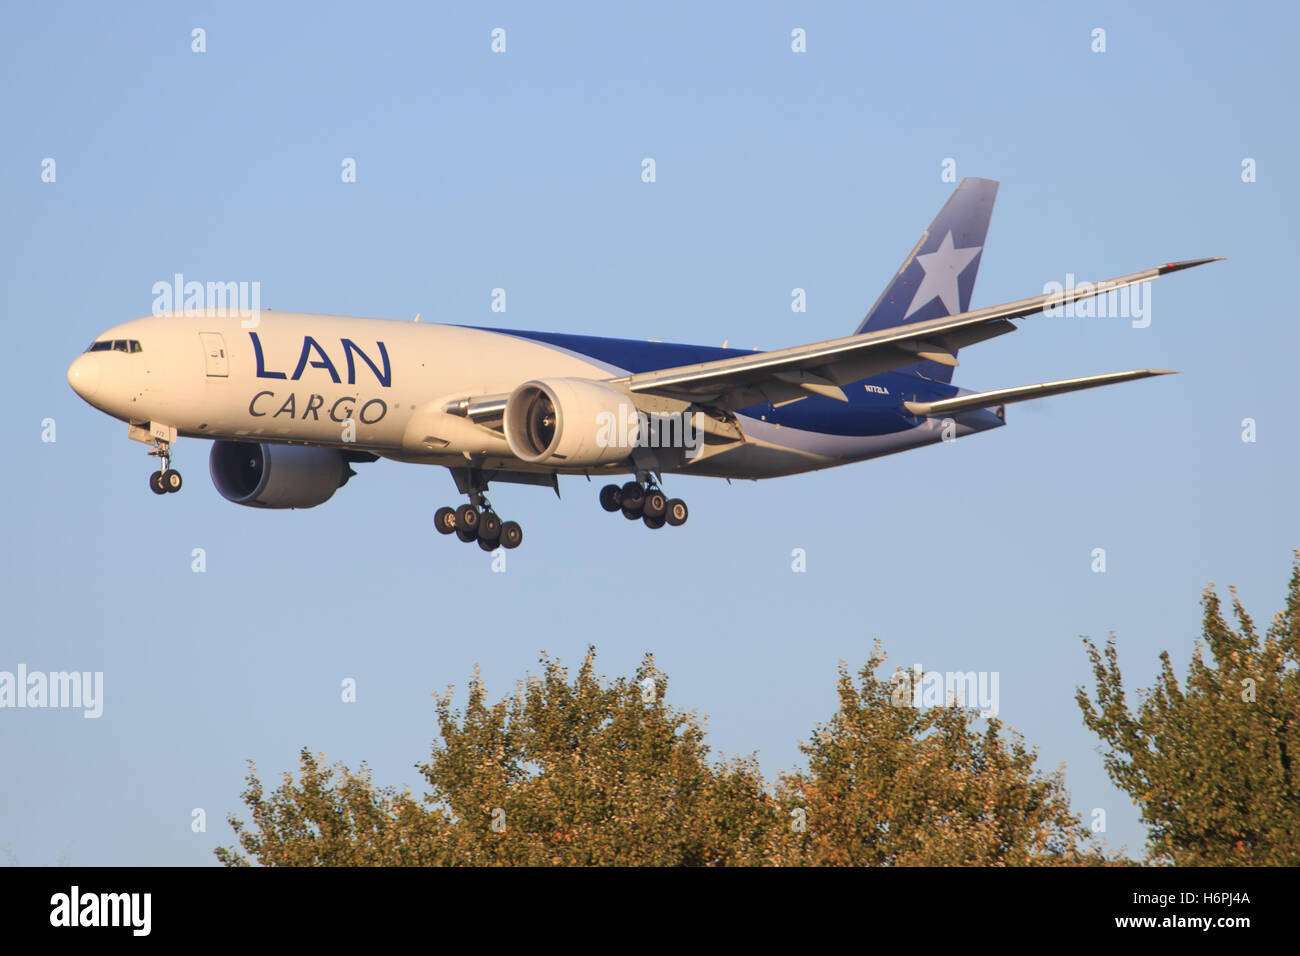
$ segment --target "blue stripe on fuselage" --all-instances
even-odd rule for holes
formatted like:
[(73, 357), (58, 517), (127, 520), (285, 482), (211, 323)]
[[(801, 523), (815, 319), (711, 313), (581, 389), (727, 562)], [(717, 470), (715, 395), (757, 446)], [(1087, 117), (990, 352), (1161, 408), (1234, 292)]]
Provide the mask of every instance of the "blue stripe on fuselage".
[[(766, 403), (737, 410), (737, 414), (788, 427), (841, 436), (867, 436), (889, 434), (917, 426), (921, 420), (910, 415), (902, 406), (904, 400), (931, 401), (955, 396), (959, 390), (954, 386), (921, 378), (912, 372), (888, 372), (844, 387), (848, 403), (816, 395), (778, 408)], [(548, 344), (621, 369), (632, 374), (755, 354), (751, 351), (674, 343), (665, 343), (570, 334), (477, 327), (468, 327)]]

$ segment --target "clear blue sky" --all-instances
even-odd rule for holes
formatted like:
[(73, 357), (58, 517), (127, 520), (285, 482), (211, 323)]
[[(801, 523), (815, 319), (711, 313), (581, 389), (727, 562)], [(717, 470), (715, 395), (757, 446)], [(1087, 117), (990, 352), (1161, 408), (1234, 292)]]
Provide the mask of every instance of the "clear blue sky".
[[(1139, 852), (1145, 838), (1134, 807), (1111, 784), (1071, 696), (1089, 678), (1079, 636), (1117, 634), (1129, 683), (1147, 686), (1166, 647), (1182, 672), (1199, 629), (1199, 593), (1209, 580), (1234, 585), (1261, 623), (1279, 609), (1299, 528), (1295, 491), (1298, 328), (1291, 286), (1297, 258), (1296, 10), (1281, 4), (871, 5), (864, 10), (796, 4), (439, 8), (430, 5), (10, 4), (1, 25), (0, 280), (8, 364), (1, 669), (104, 671), (104, 714), (0, 710), (0, 851), (26, 864), (211, 864), (251, 756), (266, 777), (293, 767), (302, 745), (422, 791), (418, 771), (435, 733), (431, 692), (464, 685), (477, 662), (492, 694), (504, 694), (548, 652), (575, 666), (592, 641), (605, 674), (629, 674), (648, 650), (671, 677), (670, 701), (705, 714), (717, 753), (757, 752), (768, 775), (799, 763), (797, 744), (833, 712), (837, 661), (860, 665), (878, 637), (896, 664), (1000, 672), (1002, 716), (1038, 748), (1045, 770), (1064, 762), (1076, 810), (1107, 809), (1109, 843)], [(1009, 427), (952, 444), (818, 474), (759, 483), (670, 480), (693, 510), (686, 528), (652, 533), (599, 510), (595, 485), (566, 479), (560, 503), (546, 490), (504, 486), (493, 497), (500, 513), (523, 522), (527, 540), (498, 575), (485, 554), (434, 533), (433, 509), (456, 500), (450, 476), (432, 468), (377, 462), (318, 510), (270, 514), (227, 504), (207, 482), (207, 443), (179, 443), (185, 491), (161, 501), (146, 490), (147, 450), (67, 388), (66, 365), (103, 328), (150, 311), (153, 283), (173, 276), (261, 282), (264, 306), (746, 346), (779, 347), (849, 333), (953, 188), (939, 179), (946, 156), (959, 172), (1003, 182), (974, 296), (978, 306), (1035, 294), (1070, 273), (1096, 279), (1182, 258), (1226, 254), (1230, 261), (1158, 281), (1149, 329), (1118, 319), (1027, 319), (1018, 333), (963, 351), (956, 382), (983, 389), (1139, 367), (1174, 367), (1181, 375), (1009, 408)], [(508, 314), (489, 312), (492, 288), (508, 289)], [(340, 183), (342, 158), (357, 159), (358, 183)], [(489, 52), (492, 28), (507, 30), (507, 53)], [(358, 703), (339, 702), (345, 677), (358, 680)], [(790, 312), (793, 287), (807, 289), (808, 312)], [(792, 28), (807, 30), (807, 53), (790, 52)], [(642, 158), (656, 159), (658, 182), (641, 183)], [(1107, 30), (1107, 52), (1090, 52), (1092, 28)], [(207, 53), (191, 53), (192, 28), (206, 29)], [(1242, 158), (1257, 160), (1258, 182), (1242, 183)], [(791, 549), (806, 549), (807, 573), (791, 572)], [(207, 810), (207, 833), (190, 832), (194, 807)], [(190, 572), (194, 547), (206, 549), (207, 573)], [(42, 419), (56, 419), (57, 442), (41, 443)], [(57, 182), (41, 183), (43, 158), (56, 159)], [(1095, 547), (1107, 549), (1107, 573), (1090, 570)], [(1258, 442), (1240, 440), (1245, 417), (1257, 420)]]

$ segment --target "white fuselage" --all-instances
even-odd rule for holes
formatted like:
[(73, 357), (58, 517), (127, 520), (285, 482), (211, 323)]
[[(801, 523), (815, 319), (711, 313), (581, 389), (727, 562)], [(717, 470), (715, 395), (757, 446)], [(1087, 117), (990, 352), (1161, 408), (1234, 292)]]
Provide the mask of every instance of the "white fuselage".
[[(257, 318), (163, 315), (138, 318), (107, 330), (96, 339), (139, 341), (139, 351), (90, 351), (75, 359), (68, 378), (76, 392), (100, 410), (137, 426), (163, 422), (184, 437), (313, 445), (371, 452), (392, 459), (457, 467), (469, 461), (482, 468), (568, 473), (629, 471), (627, 464), (593, 469), (531, 466), (515, 458), (502, 434), (447, 411), (448, 404), (472, 397), (507, 393), (526, 380), (553, 377), (609, 379), (625, 371), (567, 349), (491, 331), (417, 322), (265, 311)], [(666, 470), (701, 474), (757, 478), (806, 471), (898, 451), (939, 440), (934, 422), (888, 435), (848, 438), (789, 428), (743, 416), (738, 419), (745, 438), (739, 445)]]

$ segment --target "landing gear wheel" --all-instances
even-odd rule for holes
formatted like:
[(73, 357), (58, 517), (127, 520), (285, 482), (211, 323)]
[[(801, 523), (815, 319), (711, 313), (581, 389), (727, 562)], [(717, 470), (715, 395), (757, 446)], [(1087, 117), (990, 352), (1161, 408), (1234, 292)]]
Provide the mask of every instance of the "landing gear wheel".
[[(473, 536), (477, 536), (477, 531), (480, 519), (480, 514), (476, 506), (472, 504), (465, 504), (455, 510), (455, 524), (457, 532), (474, 532)], [(461, 539), (464, 540), (473, 540), (473, 537)]]
[(653, 489), (645, 494), (642, 511), (646, 517), (654, 519), (662, 518), (667, 508), (667, 500), (662, 492)]
[(631, 510), (625, 506), (621, 509), (624, 517), (629, 520), (632, 521), (638, 520), (641, 516), (640, 510)]
[(481, 550), (487, 552), (491, 552), (496, 550), (498, 546), (498, 542), (494, 540), (484, 540), (481, 536), (478, 540), (478, 544)]
[(180, 473), (171, 467), (171, 447), (170, 442), (159, 438), (155, 435), (149, 455), (158, 458), (161, 468), (150, 475), (149, 482), (150, 489), (156, 494), (174, 493), (180, 490), (182, 485), (182, 479)]
[(455, 533), (459, 540), (465, 543), (471, 542), (477, 539), (477, 529), (469, 530), (462, 530), (458, 528)]
[(635, 515), (640, 515), (644, 502), (644, 492), (641, 486), (636, 482), (628, 482), (623, 485), (620, 492), (621, 496), (621, 506), (625, 514), (630, 511)]
[(482, 514), (479, 521), (478, 530), (478, 538), (481, 545), (486, 543), (491, 546), (484, 549), (486, 550), (494, 549), (501, 534), (502, 523), (500, 518), (494, 513), (489, 511)]
[(440, 534), (447, 535), (453, 533), (456, 529), (456, 514), (455, 509), (448, 507), (440, 507), (435, 513), (434, 520), (436, 529)]
[(666, 504), (666, 509), (664, 517), (668, 524), (675, 527), (683, 525), (688, 518), (689, 512), (685, 502), (680, 499), (669, 499)]
[(661, 516), (656, 517), (649, 514), (644, 514), (642, 518), (643, 522), (647, 528), (654, 529), (659, 529), (663, 527), (665, 523), (665, 518)]
[(604, 510), (611, 513), (620, 510), (622, 502), (622, 498), (621, 489), (616, 485), (611, 484), (603, 487), (600, 492), (599, 496), (600, 504)]
[(506, 521), (501, 524), (499, 542), (501, 546), (507, 549), (513, 549), (518, 547), (522, 541), (523, 536), (521, 528), (519, 524), (513, 521)]

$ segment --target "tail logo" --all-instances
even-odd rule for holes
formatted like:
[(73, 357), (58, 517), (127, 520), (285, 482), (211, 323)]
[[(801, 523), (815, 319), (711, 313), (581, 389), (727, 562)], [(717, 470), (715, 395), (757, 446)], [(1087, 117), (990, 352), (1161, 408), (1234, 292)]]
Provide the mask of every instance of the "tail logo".
[(949, 231), (936, 251), (926, 254), (919, 254), (915, 258), (925, 272), (904, 318), (909, 317), (936, 297), (940, 299), (950, 315), (960, 312), (958, 278), (968, 265), (982, 251), (982, 245), (958, 249), (954, 247), (952, 232)]

